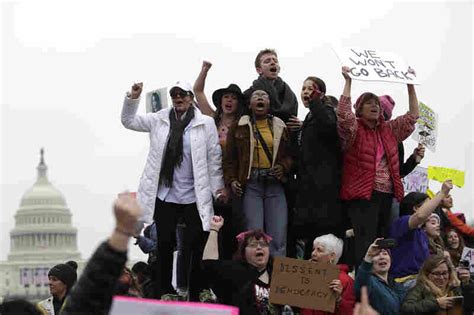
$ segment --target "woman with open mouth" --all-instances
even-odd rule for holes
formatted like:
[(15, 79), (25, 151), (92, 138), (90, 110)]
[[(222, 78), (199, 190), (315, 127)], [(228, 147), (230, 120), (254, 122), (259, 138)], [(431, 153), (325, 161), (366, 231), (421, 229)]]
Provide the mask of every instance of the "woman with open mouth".
[(446, 255), (446, 257), (449, 257), (449, 253), (445, 249), (445, 245), (443, 239), (441, 238), (440, 221), (440, 217), (436, 213), (432, 213), (424, 225), (423, 228), (425, 232), (428, 237), (430, 255)]
[[(214, 110), (210, 105), (204, 91), (207, 75), (212, 65), (209, 61), (203, 61), (202, 67), (193, 87), (198, 105), (203, 114), (214, 118), (215, 124), (217, 128), (222, 152), (226, 151), (226, 146), (228, 134), (230, 129), (236, 126), (244, 111), (244, 96), (239, 86), (232, 83), (227, 87), (218, 89), (212, 93), (212, 101), (216, 109)], [(241, 198), (231, 194), (232, 191), (229, 185), (225, 189), (230, 200), (227, 202), (214, 204), (215, 213), (224, 217), (227, 223), (221, 234), (222, 254), (224, 258), (230, 259), (235, 251), (237, 246), (235, 236), (243, 230), (243, 220), (241, 212)]]
[(429, 237), (425, 229), (422, 228), (439, 205), (443, 199), (448, 195), (453, 187), (452, 181), (448, 180), (442, 184), (441, 191), (430, 200), (426, 194), (417, 192), (411, 192), (404, 197), (400, 204), (400, 217), (391, 224), (390, 231), (390, 237), (396, 240), (398, 245), (391, 250), (392, 264), (390, 272), (391, 276), (395, 278), (395, 281), (407, 288), (412, 288), (415, 282), (418, 273), (423, 263), (430, 256), (429, 245)]
[(207, 61), (203, 61), (202, 68), (194, 84), (193, 88), (199, 108), (203, 114), (210, 116), (214, 118), (219, 135), (219, 141), (224, 151), (228, 132), (230, 128), (236, 125), (244, 110), (244, 98), (240, 88), (238, 85), (232, 83), (226, 88), (221, 88), (215, 91), (212, 95), (212, 100), (216, 110), (212, 109), (204, 92), (205, 83), (208, 72), (213, 65)]
[(269, 249), (272, 239), (269, 235), (260, 230), (250, 230), (242, 233), (237, 236), (238, 244), (238, 249), (234, 260), (223, 260), (219, 259), (218, 241), (218, 234), (224, 224), (224, 218), (217, 216), (213, 216), (210, 223), (211, 227), (210, 233), (203, 254), (203, 267), (211, 279), (211, 286), (217, 297), (220, 303), (237, 306), (240, 310), (240, 314), (250, 315), (265, 314), (278, 314), (276, 306), (269, 303), (269, 292), (270, 286), (272, 261)]
[(400, 202), (404, 195), (403, 187), (400, 177), (400, 169), (398, 151), (398, 144), (408, 137), (414, 131), (416, 121), (419, 115), (418, 102), (414, 86), (410, 84), (407, 85), (409, 106), (409, 112), (392, 120), (385, 121), (378, 96), (369, 92), (361, 94), (355, 103), (355, 114), (351, 109), (351, 86), (352, 82), (348, 67), (342, 67), (342, 73), (345, 79), (345, 86), (336, 111), (338, 120), (337, 124), (343, 152), (343, 161), (342, 180), (340, 198), (345, 201), (347, 211), (354, 229), (355, 239), (355, 263), (359, 265), (368, 247), (376, 237), (387, 237), (393, 196)]
[[(334, 313), (308, 309), (302, 309), (300, 313), (302, 315), (327, 315), (334, 314), (339, 315), (352, 314), (355, 304), (354, 281), (348, 274), (349, 267), (344, 264), (339, 264), (339, 274), (338, 279), (333, 279), (328, 285), (336, 298), (336, 305)], [(315, 238), (313, 244), (313, 251), (311, 255), (310, 261), (317, 263), (323, 263), (336, 265), (341, 257), (343, 250), (343, 240), (332, 234), (327, 234)]]
[(342, 164), (342, 157), (339, 137), (337, 131), (336, 114), (326, 94), (326, 84), (322, 79), (311, 76), (304, 81), (301, 92), (301, 99), (305, 107), (310, 110), (302, 123), (296, 116), (292, 116), (287, 124), (288, 129), (292, 132), (300, 132), (298, 144), (293, 157), (297, 171), (297, 186), (295, 211), (291, 231), (294, 237), (306, 240), (304, 258), (308, 258), (312, 250), (312, 242), (317, 236), (329, 233), (333, 233), (340, 237), (343, 237), (345, 229), (339, 196)]
[(391, 254), (389, 249), (379, 247), (376, 242), (381, 239), (376, 239), (369, 247), (363, 261), (360, 266), (357, 272), (354, 286), (356, 291), (357, 296), (360, 296), (362, 286), (366, 286), (371, 304), (374, 309), (381, 314), (388, 315), (398, 315), (399, 311), (407, 290), (400, 284), (396, 282), (389, 276), (389, 272), (391, 265)]
[(458, 266), (465, 245), (463, 237), (460, 232), (459, 232), (454, 228), (448, 228), (446, 233), (445, 234), (445, 240), (446, 248), (450, 255), (451, 259), (451, 260), (455, 266)]
[(273, 241), (270, 247), (271, 254), (275, 256), (286, 256), (287, 220), (288, 210), (283, 186), (283, 182), (291, 164), (291, 159), (287, 151), (288, 135), (284, 122), (277, 117), (269, 116), (270, 98), (267, 91), (250, 88), (246, 94), (251, 114), (242, 116), (236, 127), (232, 129), (228, 135), (226, 149), (223, 162), (225, 184), (231, 186), (234, 194), (243, 198), (242, 210), (244, 215), (246, 229), (260, 229), (273, 236)]
[(190, 300), (199, 301), (199, 291), (206, 285), (201, 273), (200, 263), (205, 237), (204, 231), (209, 231), (209, 221), (213, 214), (213, 198), (226, 200), (227, 196), (223, 182), (222, 165), (222, 152), (218, 140), (218, 134), (213, 120), (196, 109), (191, 85), (183, 81), (179, 81), (169, 89), (173, 106), (148, 115), (138, 115), (137, 112), (144, 83), (135, 83), (125, 97), (122, 109), (121, 121), (125, 128), (137, 131), (149, 133), (150, 146), (146, 164), (140, 180), (136, 199), (143, 211), (138, 228), (134, 235), (140, 234), (144, 222), (155, 221), (157, 234), (156, 255), (153, 277), (155, 283), (153, 297), (158, 298), (166, 294), (175, 294), (172, 284), (173, 254), (176, 241), (176, 232), (178, 221), (186, 225), (182, 237), (182, 258), (183, 266), (178, 270), (189, 270), (185, 288), (180, 288), (183, 295), (187, 295)]

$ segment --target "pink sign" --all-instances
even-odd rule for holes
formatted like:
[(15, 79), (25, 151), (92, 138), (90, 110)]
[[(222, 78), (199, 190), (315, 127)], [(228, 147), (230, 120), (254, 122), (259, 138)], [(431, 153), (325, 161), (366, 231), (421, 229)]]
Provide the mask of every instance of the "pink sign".
[(112, 308), (109, 314), (114, 315), (127, 315), (131, 314), (154, 315), (176, 315), (181, 314), (204, 315), (238, 315), (239, 311), (238, 308), (226, 305), (188, 302), (178, 302), (164, 301), (116, 296), (113, 300)]

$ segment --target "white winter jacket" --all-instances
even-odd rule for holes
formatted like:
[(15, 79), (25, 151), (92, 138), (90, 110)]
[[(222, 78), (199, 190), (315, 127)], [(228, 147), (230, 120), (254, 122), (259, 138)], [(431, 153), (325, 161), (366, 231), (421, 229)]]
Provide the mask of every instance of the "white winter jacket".
[[(214, 213), (213, 206), (213, 195), (217, 198), (217, 190), (224, 188), (222, 169), (222, 157), (221, 148), (218, 141), (218, 134), (213, 118), (204, 115), (196, 108), (194, 117), (191, 121), (190, 133), (192, 162), (195, 188), (196, 202), (204, 231), (210, 230), (210, 220)], [(137, 200), (143, 210), (142, 220), (148, 223), (152, 222), (158, 188), (159, 176), (168, 138), (170, 126), (169, 115), (171, 108), (167, 108), (155, 113), (143, 115), (136, 115), (140, 99), (132, 99), (125, 97), (121, 118), (122, 124), (128, 129), (144, 132), (150, 132), (150, 147), (144, 171), (141, 177), (137, 195)]]

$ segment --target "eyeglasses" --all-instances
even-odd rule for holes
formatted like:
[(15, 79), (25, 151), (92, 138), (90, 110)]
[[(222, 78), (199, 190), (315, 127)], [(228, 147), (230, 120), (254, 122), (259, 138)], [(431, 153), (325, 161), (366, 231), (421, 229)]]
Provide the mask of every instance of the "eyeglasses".
[(267, 242), (263, 241), (252, 241), (247, 244), (247, 247), (253, 248), (257, 248), (259, 246), (262, 248), (269, 247), (269, 244)]
[(172, 91), (174, 92), (170, 92), (170, 95), (172, 99), (174, 99), (179, 98), (177, 97), (183, 98), (187, 96), (189, 96), (189, 92), (185, 91)]
[(441, 278), (447, 278), (449, 276), (449, 272), (447, 271), (443, 271), (445, 272), (431, 272), (430, 274), (435, 277), (439, 278), (443, 277)]

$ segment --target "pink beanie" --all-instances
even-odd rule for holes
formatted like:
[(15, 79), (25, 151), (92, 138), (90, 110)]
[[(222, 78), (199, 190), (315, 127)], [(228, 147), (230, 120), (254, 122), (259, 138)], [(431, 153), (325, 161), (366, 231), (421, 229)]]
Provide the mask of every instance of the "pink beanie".
[(387, 121), (391, 119), (392, 115), (393, 107), (394, 109), (395, 104), (394, 100), (388, 95), (382, 95), (384, 96), (379, 96), (380, 104), (381, 108), (385, 114), (384, 117), (385, 117)]
[(356, 117), (360, 117), (361, 115), (361, 107), (364, 102), (368, 99), (373, 98), (377, 98), (377, 100), (380, 104), (380, 100), (378, 100), (378, 96), (377, 96), (370, 92), (365, 92), (358, 97), (354, 105), (354, 106)]

